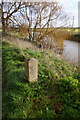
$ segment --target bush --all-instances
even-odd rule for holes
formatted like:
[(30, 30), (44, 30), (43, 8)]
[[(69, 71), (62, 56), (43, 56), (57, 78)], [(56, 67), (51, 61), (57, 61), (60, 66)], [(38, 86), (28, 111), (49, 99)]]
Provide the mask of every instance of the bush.
[(73, 91), (73, 90), (78, 88), (78, 82), (79, 84), (78, 80), (71, 77), (65, 78), (67, 77), (57, 80), (56, 84), (58, 87), (59, 92), (63, 93), (64, 92), (68, 92)]

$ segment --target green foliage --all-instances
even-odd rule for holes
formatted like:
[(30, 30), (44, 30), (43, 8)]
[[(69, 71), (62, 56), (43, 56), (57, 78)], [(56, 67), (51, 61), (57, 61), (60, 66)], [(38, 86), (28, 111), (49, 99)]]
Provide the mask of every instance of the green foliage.
[[(23, 51), (27, 59), (34, 57), (34, 58), (38, 59), (38, 80), (36, 83), (30, 84), (29, 84), (25, 75), (25, 71), (24, 58), (20, 53), (18, 48), (6, 42), (3, 42), (3, 50), (2, 48), (3, 54), (3, 80), (3, 106), (3, 118), (12, 118), (16, 119), (17, 118), (26, 119), (30, 118), (50, 119), (50, 118), (57, 119), (75, 118), (75, 116), (78, 120), (79, 116), (80, 115), (77, 116), (79, 109), (80, 111), (79, 104), (80, 104), (79, 100), (78, 83), (79, 78), (80, 78), (78, 74), (78, 68), (70, 65), (68, 64), (63, 60), (57, 59), (59, 58), (50, 57), (49, 54), (48, 54), (44, 52), (39, 52), (33, 51), (29, 49), (26, 49)], [(49, 59), (49, 61), (47, 65), (46, 59), (46, 55)], [(71, 116), (74, 112), (74, 116), (72, 118)], [(68, 107), (69, 108), (69, 112), (71, 113), (70, 115), (68, 112)], [(56, 85), (54, 85), (54, 81), (56, 81)], [(57, 108), (54, 107), (55, 105), (59, 107)], [(66, 114), (69, 114), (69, 118), (67, 115), (66, 117)], [(59, 104), (57, 103), (60, 102)], [(74, 72), (75, 70), (75, 74)], [(68, 83), (67, 81), (68, 79)]]
[[(37, 114), (36, 118), (46, 119), (50, 120), (51, 119), (55, 119), (56, 115), (55, 111), (53, 110), (49, 110), (47, 107), (45, 111), (41, 111), (43, 110), (37, 112)], [(37, 116), (38, 116), (38, 117), (37, 118)]]
[(67, 77), (60, 79), (56, 81), (56, 85), (58, 86), (59, 93), (60, 91), (61, 93), (73, 91), (73, 90), (78, 88), (78, 84), (79, 84), (78, 80), (71, 77), (65, 78)]
[[(77, 120), (75, 119), (79, 120), (80, 118), (79, 112), (80, 110), (80, 104), (79, 100), (80, 96), (79, 91), (79, 83), (78, 79), (74, 79), (73, 77), (66, 77), (61, 79), (60, 79), (55, 82), (56, 87), (57, 85), (58, 97), (58, 101), (62, 103), (64, 105), (60, 119), (62, 120), (63, 119), (68, 120), (72, 120), (70, 119)], [(76, 75), (71, 75), (74, 76)]]
[(73, 108), (69, 106), (68, 107), (66, 106), (62, 114), (60, 119), (63, 120), (63, 119), (68, 120), (79, 120), (80, 118), (79, 110)]

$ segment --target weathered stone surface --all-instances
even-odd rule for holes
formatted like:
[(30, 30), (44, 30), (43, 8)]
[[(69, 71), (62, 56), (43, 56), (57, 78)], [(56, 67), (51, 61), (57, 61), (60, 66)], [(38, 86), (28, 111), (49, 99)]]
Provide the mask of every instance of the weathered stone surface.
[(37, 60), (33, 58), (29, 59), (26, 59), (25, 62), (25, 70), (26, 76), (29, 82), (32, 83), (37, 81), (38, 77), (38, 60)]

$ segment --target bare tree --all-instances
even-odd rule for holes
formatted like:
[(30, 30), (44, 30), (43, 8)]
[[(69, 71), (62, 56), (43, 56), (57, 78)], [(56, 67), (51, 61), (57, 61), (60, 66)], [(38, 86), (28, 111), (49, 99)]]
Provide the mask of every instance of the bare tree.
[[(17, 14), (20, 15), (18, 14), (19, 10), (20, 10), (25, 7), (24, 6), (23, 2), (21, 2), (23, 0), (20, 0), (20, 2), (14, 2), (15, 1), (11, 2), (3, 2), (3, 0), (2, 1), (2, 5), (1, 3), (2, 11), (2, 28), (4, 32), (6, 28), (11, 24), (15, 25), (16, 24), (20, 24), (20, 25), (22, 24), (18, 21), (20, 20), (17, 20)], [(18, 15), (18, 17), (19, 17), (19, 16)]]
[(2, 0), (2, 27), (4, 32), (6, 28), (11, 25), (16, 26), (18, 25), (20, 29), (20, 31), (22, 26), (22, 31), (26, 34), (28, 34), (29, 38), (29, 40), (35, 41), (37, 45), (39, 42), (43, 45), (41, 46), (47, 46), (49, 45), (47, 39), (44, 38), (51, 38), (50, 34), (51, 35), (52, 34), (53, 39), (52, 37), (51, 41), (55, 39), (57, 41), (58, 41), (56, 36), (56, 39), (55, 36), (55, 32), (53, 31), (56, 31), (55, 27), (61, 27), (69, 25), (69, 21), (67, 17), (62, 10), (62, 8), (60, 7), (58, 2), (22, 2), (21, 0), (18, 2), (5, 2), (5, 4)]
[[(23, 10), (20, 11), (20, 12), (25, 21), (24, 22), (27, 26), (27, 30), (29, 34), (29, 40), (32, 40), (36, 42), (37, 45), (39, 41), (44, 47), (47, 43), (47, 41), (43, 39), (49, 36), (50, 38), (50, 34), (54, 34), (51, 36), (55, 37), (54, 33), (56, 33), (53, 31), (56, 31), (55, 27), (62, 27), (71, 25), (69, 23), (68, 17), (64, 14), (64, 11), (63, 13), (62, 9), (57, 2), (40, 2), (42, 3), (38, 2), (30, 2), (29, 4), (28, 2), (26, 6), (25, 4), (25, 8), (24, 12), (25, 11), (24, 13)], [(52, 29), (51, 27), (52, 25)]]

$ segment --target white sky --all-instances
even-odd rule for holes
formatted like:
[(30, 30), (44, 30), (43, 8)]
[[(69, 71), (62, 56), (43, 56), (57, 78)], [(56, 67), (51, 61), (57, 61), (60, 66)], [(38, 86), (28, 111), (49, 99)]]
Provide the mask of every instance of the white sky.
[[(78, 3), (80, 0), (28, 0), (28, 1), (32, 1), (32, 2), (39, 2), (40, 1), (40, 2), (43, 1), (43, 2), (52, 2), (52, 1), (58, 1), (62, 6), (65, 12), (72, 18), (74, 16), (74, 27), (78, 27)], [(12, 0), (4, 0), (6, 2), (10, 1), (11, 2)], [(14, 0), (14, 1), (18, 1), (18, 0)], [(0, 2), (2, 1), (0, 0)], [(23, 0), (23, 1), (25, 1)], [(27, 1), (27, 0), (26, 0)]]
[[(74, 27), (78, 27), (78, 3), (80, 0), (58, 0), (56, 1), (60, 1), (59, 2), (63, 7), (66, 13), (72, 17), (74, 16)], [(53, 1), (54, 1), (55, 0), (53, 0)]]

